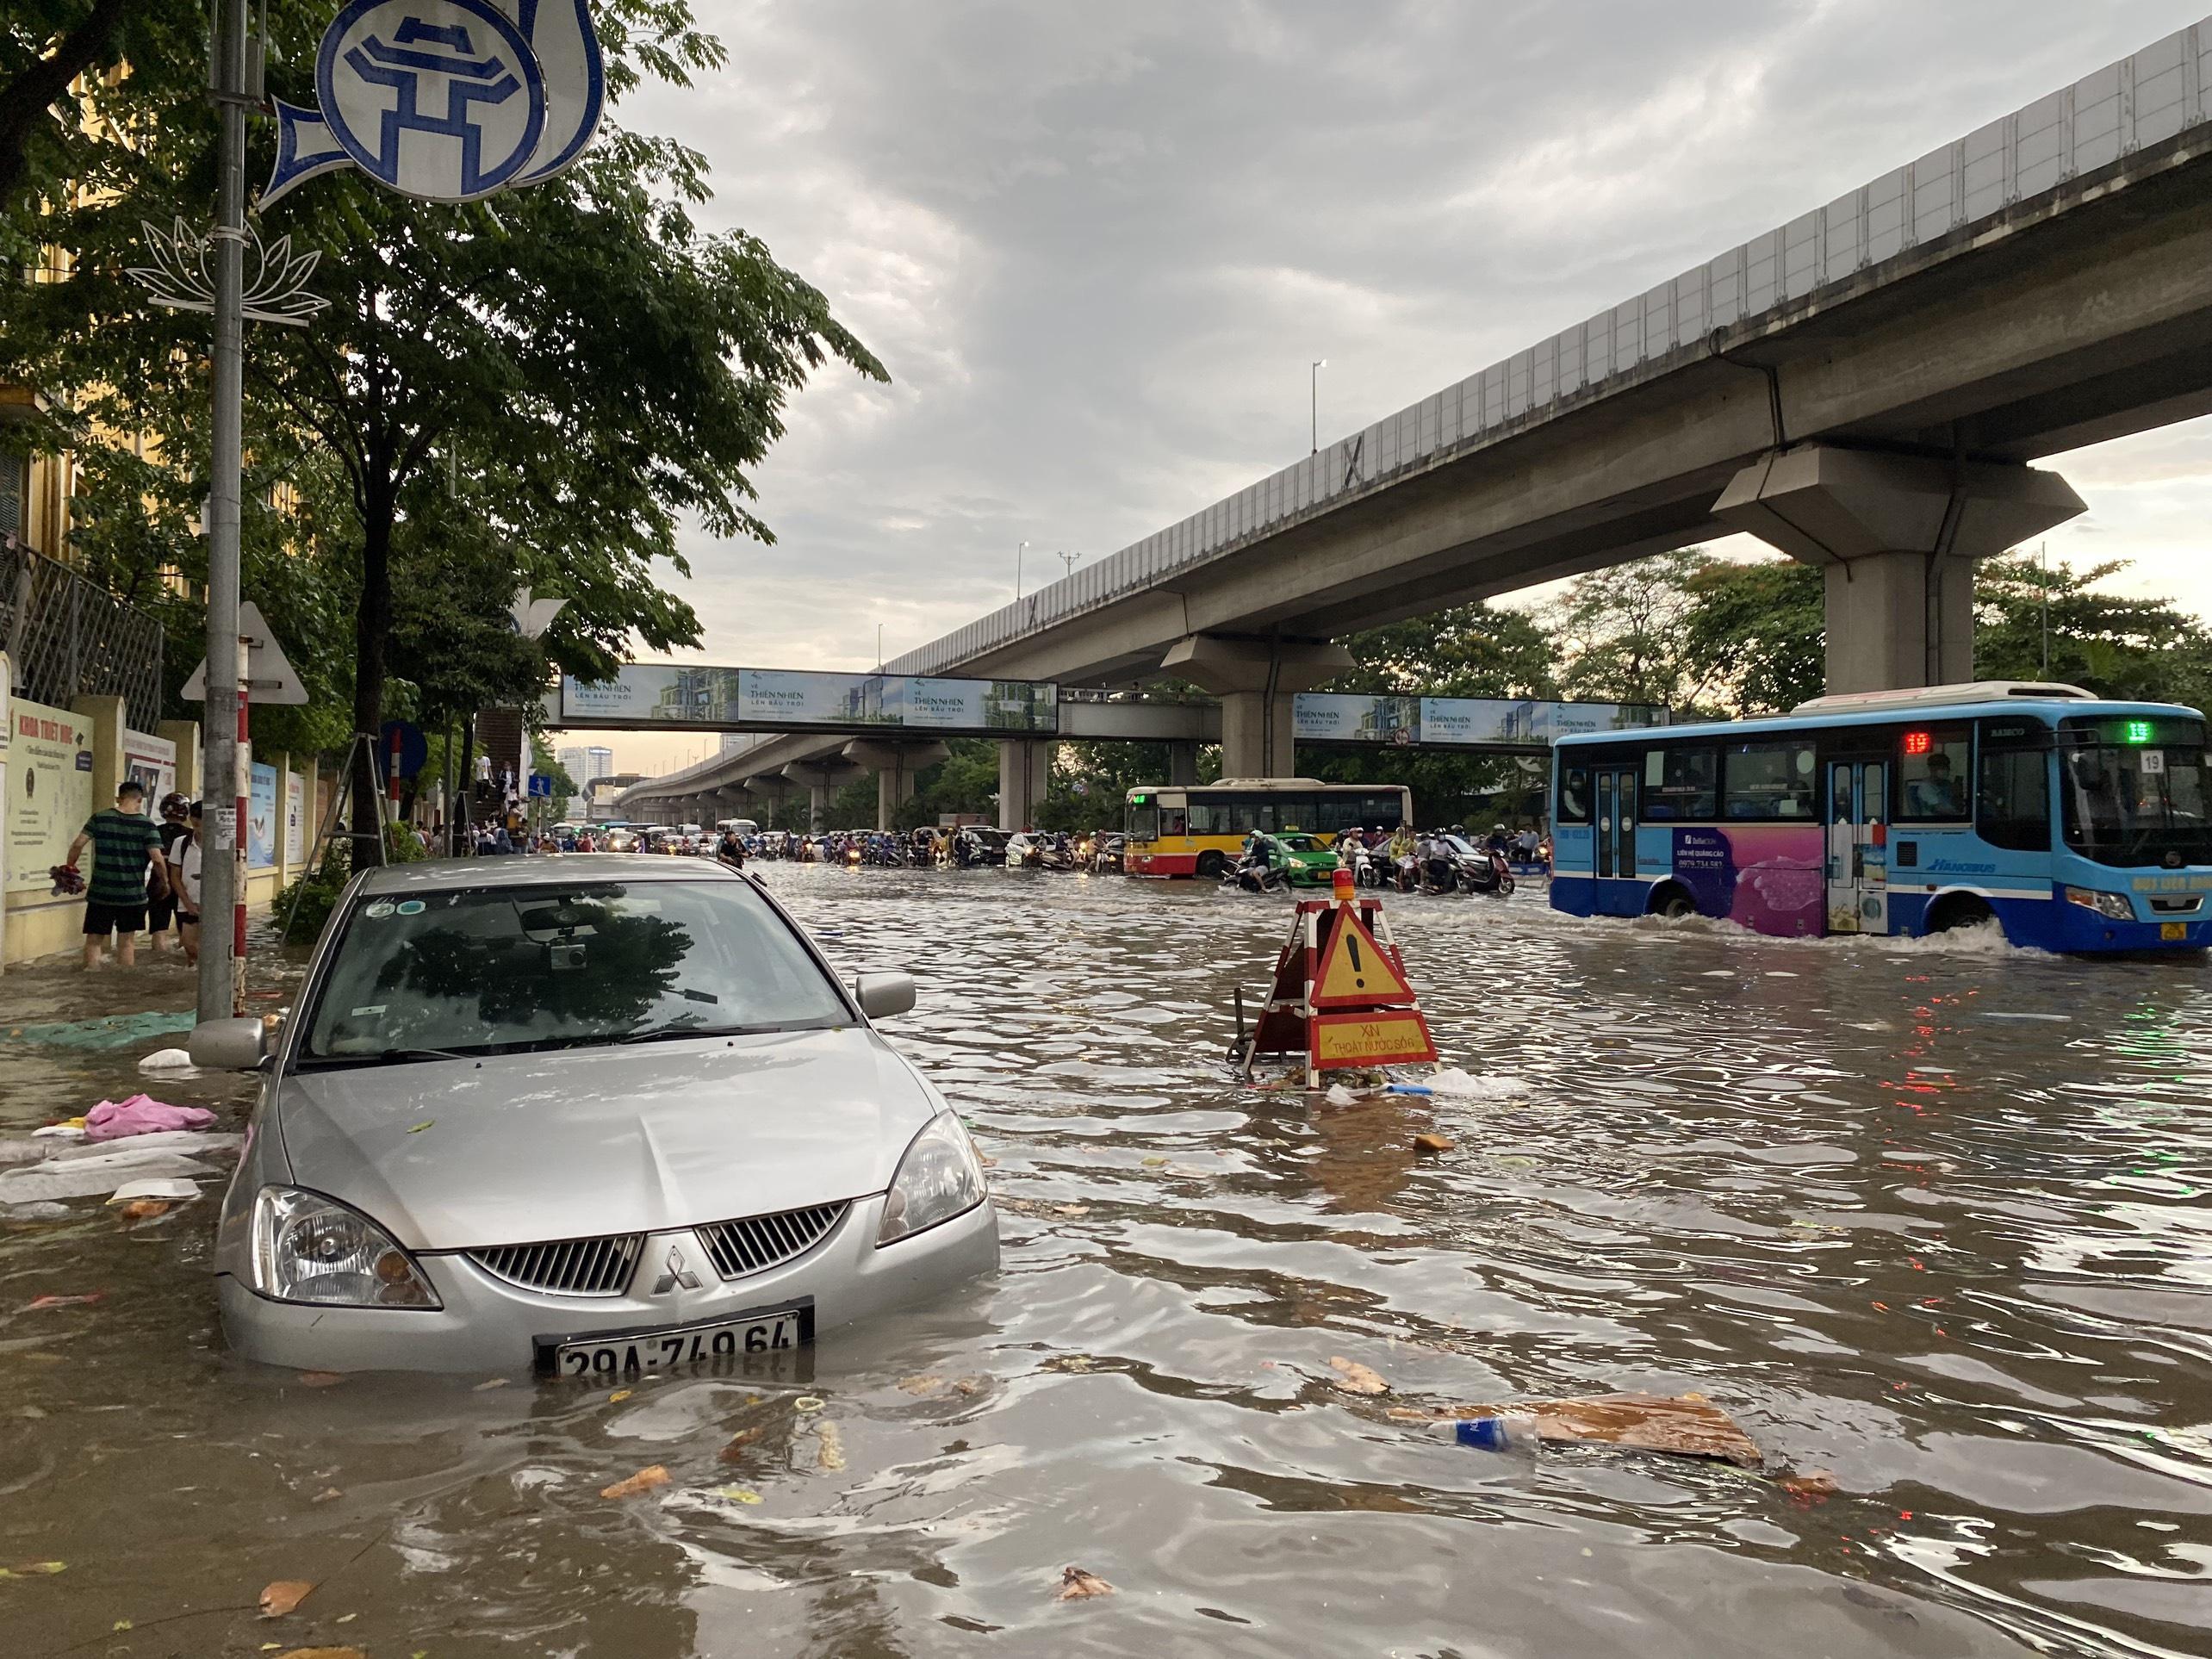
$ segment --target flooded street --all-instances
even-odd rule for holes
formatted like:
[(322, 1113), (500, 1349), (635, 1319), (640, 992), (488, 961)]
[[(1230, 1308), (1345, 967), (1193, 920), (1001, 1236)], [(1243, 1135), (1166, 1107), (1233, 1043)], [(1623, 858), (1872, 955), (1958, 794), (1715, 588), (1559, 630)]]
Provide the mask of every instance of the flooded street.
[[(1779, 941), (1708, 924), (1584, 923), (1553, 915), (1533, 882), (1513, 900), (1393, 898), (1389, 913), (1445, 1057), (1488, 1081), (1477, 1098), (1380, 1098), (1344, 1107), (1230, 1080), (1231, 986), (1259, 995), (1288, 923), (1288, 901), (1109, 879), (766, 866), (764, 876), (844, 966), (911, 968), (921, 1005), (885, 1029), (962, 1111), (993, 1167), (1005, 1252), (999, 1277), (892, 1325), (833, 1333), (780, 1371), (643, 1380), (618, 1391), (530, 1378), (353, 1376), (322, 1387), (225, 1354), (207, 1271), (215, 1191), (174, 1215), (129, 1224), (87, 1198), (57, 1219), (0, 1225), (0, 1568), (59, 1561), (65, 1570), (0, 1577), (0, 1654), (202, 1656), (349, 1645), (376, 1659), (501, 1655), (1519, 1655), (2212, 1653), (2212, 979), (2201, 962), (2072, 962), (1989, 948)], [(59, 1045), (37, 1027), (130, 1008), (190, 1008), (188, 975), (171, 966), (91, 980), (44, 966), (0, 981), (0, 1134), (147, 1088), (240, 1128), (249, 1089), (231, 1078), (142, 1078), (136, 1059), (182, 1039), (153, 1032), (104, 1050)], [(1623, 1391), (1706, 1395), (1758, 1442), (1763, 1472), (1631, 1451), (1548, 1449), (1534, 1464), (1456, 1446), (1419, 1408)], [(262, 1587), (289, 1579), (317, 1587), (289, 1618), (258, 1617)], [(1113, 1596), (1055, 1601), (1067, 1565), (1116, 1586)], [(1373, 1368), (1389, 1394), (1342, 1392), (1333, 1358)], [(671, 1483), (625, 1501), (601, 1489), (654, 1463)], [(1836, 1493), (1792, 1494), (1777, 1475), (1831, 1470)]]

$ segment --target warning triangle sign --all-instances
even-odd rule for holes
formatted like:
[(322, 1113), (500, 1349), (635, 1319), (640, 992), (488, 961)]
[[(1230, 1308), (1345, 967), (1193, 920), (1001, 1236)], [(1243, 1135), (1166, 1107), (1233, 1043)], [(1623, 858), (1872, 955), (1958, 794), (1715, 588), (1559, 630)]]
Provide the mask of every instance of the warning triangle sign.
[(1317, 972), (1312, 1000), (1314, 1008), (1367, 1008), (1416, 1003), (1415, 994), (1395, 965), (1355, 913), (1347, 909), (1338, 912)]

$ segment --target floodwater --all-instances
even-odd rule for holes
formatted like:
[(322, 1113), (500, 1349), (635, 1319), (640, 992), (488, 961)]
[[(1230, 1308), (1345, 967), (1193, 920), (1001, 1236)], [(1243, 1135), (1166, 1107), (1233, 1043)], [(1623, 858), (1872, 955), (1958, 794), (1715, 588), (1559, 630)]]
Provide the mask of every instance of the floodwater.
[[(0, 1579), (0, 1653), (196, 1656), (343, 1645), (388, 1656), (1395, 1655), (2203, 1654), (2212, 1650), (2212, 982), (2201, 961), (2075, 963), (1990, 948), (1769, 941), (1706, 924), (1581, 923), (1552, 915), (1532, 883), (1513, 900), (1394, 898), (1389, 911), (1447, 1055), (1492, 1083), (1482, 1097), (1332, 1104), (1230, 1081), (1231, 986), (1258, 991), (1287, 924), (1288, 902), (1115, 879), (766, 867), (766, 878), (847, 966), (913, 968), (922, 1005), (887, 1028), (969, 1118), (1005, 1205), (1001, 1276), (893, 1325), (830, 1335), (788, 1375), (682, 1376), (608, 1390), (508, 1379), (356, 1376), (321, 1388), (226, 1356), (206, 1275), (213, 1200), (136, 1225), (79, 1200), (68, 1220), (0, 1226), (0, 1566), (61, 1561), (66, 1570)], [(1391, 1409), (1622, 1391), (1706, 1395), (1759, 1443), (1762, 1472), (1629, 1451), (1548, 1451), (1533, 1466), (1459, 1447)], [(56, 966), (9, 975), (0, 997), (0, 1130), (14, 1133), (139, 1085), (134, 1061), (166, 1037), (102, 1053), (5, 1040), (16, 1024), (190, 1000), (181, 969), (84, 980)], [(155, 1091), (239, 1114), (243, 1089), (205, 1077)], [(317, 1586), (290, 1617), (258, 1618), (261, 1587), (284, 1579)], [(1389, 1395), (1339, 1392), (1332, 1357), (1379, 1371)], [(656, 1463), (672, 1483), (624, 1501), (600, 1489)], [(1112, 1596), (1055, 1601), (1068, 1565), (1115, 1585)], [(1779, 1475), (1831, 1470), (1834, 1494), (1793, 1496)], [(97, 1303), (28, 1310), (35, 1296), (98, 1293)]]

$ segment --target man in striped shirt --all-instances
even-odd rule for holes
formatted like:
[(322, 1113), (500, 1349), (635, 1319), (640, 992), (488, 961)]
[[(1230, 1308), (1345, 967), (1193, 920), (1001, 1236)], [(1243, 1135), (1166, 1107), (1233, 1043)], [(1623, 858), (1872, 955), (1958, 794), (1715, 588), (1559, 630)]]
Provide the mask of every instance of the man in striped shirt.
[(165, 887), (171, 879), (158, 829), (144, 813), (144, 787), (135, 780), (126, 780), (118, 790), (115, 808), (94, 814), (71, 846), (65, 863), (73, 870), (88, 842), (94, 851), (93, 870), (88, 884), (83, 949), (85, 969), (101, 966), (103, 948), (111, 931), (116, 935), (116, 962), (126, 968), (135, 965), (136, 935), (145, 928), (148, 902), (147, 871), (150, 861)]

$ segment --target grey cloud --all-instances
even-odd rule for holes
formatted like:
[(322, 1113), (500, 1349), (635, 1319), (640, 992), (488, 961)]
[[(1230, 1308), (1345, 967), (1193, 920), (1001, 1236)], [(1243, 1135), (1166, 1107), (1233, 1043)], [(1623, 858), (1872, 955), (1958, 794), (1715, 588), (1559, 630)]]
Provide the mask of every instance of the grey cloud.
[(716, 165), (715, 224), (744, 225), (824, 289), (894, 373), (887, 390), (829, 374), (793, 404), (790, 436), (757, 479), (778, 549), (688, 542), (712, 659), (854, 667), (872, 662), (878, 620), (896, 653), (1010, 597), (1016, 542), (1030, 540), (1034, 581), (1054, 548), (1106, 553), (1286, 463), (1307, 443), (1308, 359), (1323, 357), (1322, 436), (1354, 428), (2194, 20), (2192, 3), (2087, 7), (2051, 0), (1519, 3), (1382, 3), (1018, 4), (956, 0), (699, 4), (732, 53), (730, 74), (687, 93), (640, 94), (621, 118), (699, 145)]

